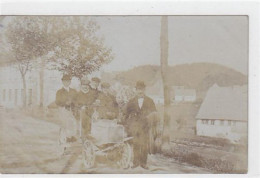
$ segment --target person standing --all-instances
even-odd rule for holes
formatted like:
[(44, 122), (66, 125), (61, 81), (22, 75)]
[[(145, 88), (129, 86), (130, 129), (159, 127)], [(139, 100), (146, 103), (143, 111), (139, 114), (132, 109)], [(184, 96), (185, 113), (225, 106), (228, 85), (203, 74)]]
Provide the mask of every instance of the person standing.
[(76, 114), (75, 105), (75, 98), (77, 94), (77, 91), (74, 89), (70, 88), (71, 80), (71, 76), (66, 74), (64, 74), (61, 80), (62, 80), (63, 87), (56, 92), (56, 98), (55, 102), (58, 107), (60, 108), (59, 113), (59, 118), (63, 128), (66, 130), (67, 134), (67, 140), (68, 142), (72, 142), (76, 141), (75, 135), (76, 129), (76, 123), (75, 119)]
[(55, 103), (60, 107), (64, 107), (66, 109), (70, 111), (73, 111), (75, 107), (75, 98), (77, 94), (77, 91), (74, 89), (70, 88), (71, 80), (71, 76), (66, 74), (64, 74), (61, 80), (62, 80), (63, 87), (56, 92), (56, 98)]
[(82, 117), (81, 118), (81, 121), (82, 135), (81, 135), (84, 139), (91, 131), (91, 117), (93, 113), (93, 110), (92, 105), (96, 99), (96, 96), (92, 95), (94, 94), (90, 92), (90, 85), (89, 87), (90, 82), (87, 77), (83, 77), (81, 80), (81, 88), (77, 95), (76, 100), (76, 106), (78, 110), (78, 118)]
[(97, 98), (100, 93), (99, 87), (100, 85), (101, 80), (97, 77), (93, 77), (91, 80), (90, 87), (91, 85), (90, 90), (91, 94)]
[(133, 137), (132, 141), (133, 147), (134, 158), (133, 163), (133, 168), (139, 166), (143, 167), (144, 169), (148, 169), (147, 164), (147, 160), (149, 148), (149, 122), (147, 117), (152, 113), (156, 111), (156, 108), (154, 103), (152, 99), (149, 97), (145, 95), (145, 83), (142, 81), (138, 81), (136, 84), (136, 96), (127, 103), (127, 105), (125, 113), (125, 119), (124, 124), (126, 128), (128, 135)]

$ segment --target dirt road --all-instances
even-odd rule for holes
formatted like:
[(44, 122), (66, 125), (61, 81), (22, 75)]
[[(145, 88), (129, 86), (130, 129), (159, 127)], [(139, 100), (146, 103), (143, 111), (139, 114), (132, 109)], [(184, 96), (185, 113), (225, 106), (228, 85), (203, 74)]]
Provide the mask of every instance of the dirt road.
[(46, 121), (23, 116), (17, 113), (0, 113), (0, 124), (1, 128), (0, 139), (0, 172), (3, 173), (210, 173), (208, 170), (183, 164), (177, 163), (174, 159), (165, 157), (161, 155), (149, 155), (148, 162), (148, 170), (139, 167), (132, 169), (120, 169), (103, 164), (97, 164), (96, 168), (89, 169), (85, 169), (82, 163), (81, 154), (72, 154), (59, 156), (58, 136), (59, 126), (53, 123)]

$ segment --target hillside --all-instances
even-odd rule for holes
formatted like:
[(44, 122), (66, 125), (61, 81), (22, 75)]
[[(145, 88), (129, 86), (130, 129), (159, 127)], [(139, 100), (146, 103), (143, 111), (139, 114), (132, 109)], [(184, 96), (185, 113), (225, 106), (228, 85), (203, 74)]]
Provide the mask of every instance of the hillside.
[[(168, 71), (169, 77), (169, 81), (171, 86), (184, 86), (188, 88), (193, 88), (200, 92), (207, 91), (215, 82), (220, 86), (225, 86), (242, 85), (247, 84), (247, 76), (235, 70), (218, 64), (208, 63), (194, 63), (192, 64), (185, 64), (173, 66), (170, 66)], [(148, 65), (143, 66), (139, 66), (127, 71), (125, 71), (118, 73), (114, 76), (114, 80), (119, 81), (124, 84), (133, 86), (137, 80), (144, 80), (147, 86), (151, 86), (155, 84), (159, 80), (161, 80), (160, 66)]]

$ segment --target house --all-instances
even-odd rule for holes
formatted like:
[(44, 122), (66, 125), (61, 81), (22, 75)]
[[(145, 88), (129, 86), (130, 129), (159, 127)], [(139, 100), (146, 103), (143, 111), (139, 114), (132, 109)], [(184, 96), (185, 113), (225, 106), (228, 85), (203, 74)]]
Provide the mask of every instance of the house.
[(163, 85), (162, 80), (160, 78), (151, 86), (147, 86), (146, 90), (146, 94), (153, 99), (154, 103), (157, 104), (164, 104), (164, 100)]
[(247, 131), (248, 111), (247, 86), (224, 87), (220, 87), (215, 84), (209, 89), (196, 117), (196, 131), (197, 135), (215, 137), (226, 138), (232, 141), (238, 141), (244, 138), (247, 138)]
[(175, 102), (192, 102), (196, 101), (196, 90), (194, 89), (188, 89), (183, 87), (185, 86), (173, 86), (172, 89), (172, 93), (171, 91), (172, 100)]

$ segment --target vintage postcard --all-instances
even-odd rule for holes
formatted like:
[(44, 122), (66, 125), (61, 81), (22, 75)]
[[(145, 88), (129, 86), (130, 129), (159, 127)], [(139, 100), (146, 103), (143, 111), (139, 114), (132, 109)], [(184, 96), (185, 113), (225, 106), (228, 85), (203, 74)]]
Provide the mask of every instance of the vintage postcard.
[(224, 174), (247, 173), (248, 167), (248, 98), (249, 20), (248, 16), (229, 15), (205, 16), (82, 16), (28, 16), (0, 16), (0, 127), (0, 172), (4, 174), (15, 173), (125, 173)]

